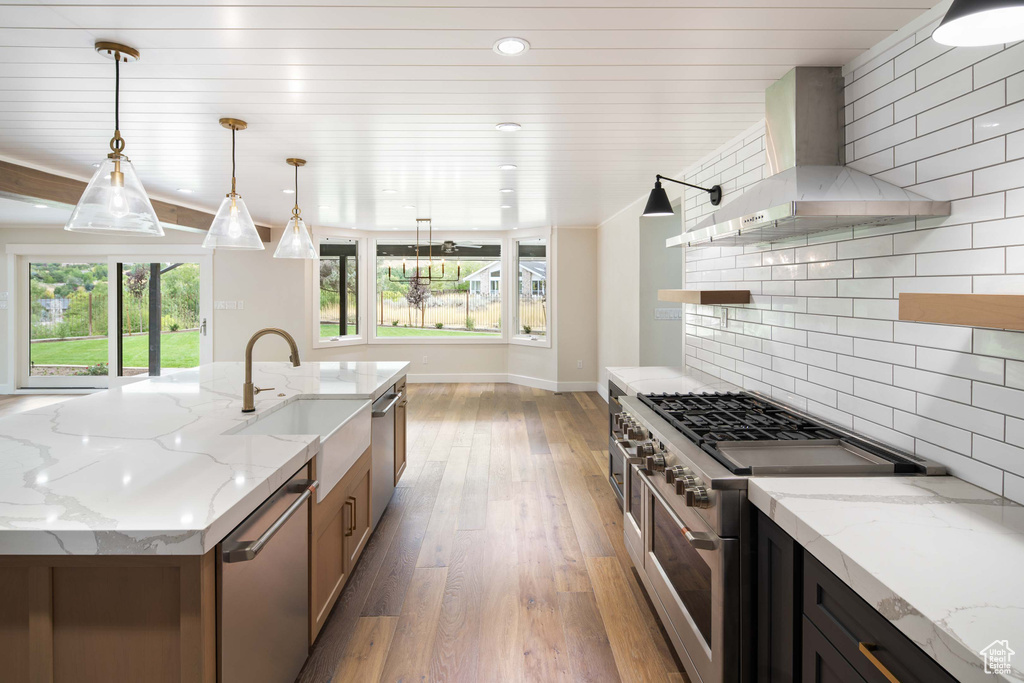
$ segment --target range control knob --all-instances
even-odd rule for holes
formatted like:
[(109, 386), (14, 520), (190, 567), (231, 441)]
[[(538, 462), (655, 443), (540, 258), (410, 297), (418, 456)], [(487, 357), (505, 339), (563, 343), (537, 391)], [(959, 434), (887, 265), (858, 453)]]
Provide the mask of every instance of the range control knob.
[(637, 457), (645, 457), (654, 456), (656, 452), (653, 442), (644, 442), (637, 445)]
[(639, 424), (633, 423), (635, 424), (631, 425), (627, 433), (629, 439), (636, 441), (643, 441), (646, 437), (645, 430)]
[(664, 456), (660, 454), (649, 456), (646, 457), (646, 468), (649, 470), (661, 469), (665, 467), (666, 463)]
[(690, 474), (683, 474), (678, 476), (675, 482), (676, 490), (677, 494), (683, 495), (687, 489), (691, 489), (696, 487), (700, 484), (700, 480), (696, 477)]
[(708, 508), (710, 504), (709, 495), (707, 489), (703, 486), (697, 486), (692, 488), (686, 489), (685, 494), (685, 502), (687, 506), (698, 508)]
[(676, 465), (678, 466), (667, 467), (664, 472), (666, 481), (668, 484), (672, 484), (677, 481), (677, 478), (684, 476), (686, 467)]

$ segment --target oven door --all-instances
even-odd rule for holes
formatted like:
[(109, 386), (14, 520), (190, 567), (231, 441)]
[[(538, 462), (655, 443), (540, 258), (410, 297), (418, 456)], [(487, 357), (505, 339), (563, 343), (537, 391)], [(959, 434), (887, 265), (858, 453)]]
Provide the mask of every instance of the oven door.
[(738, 538), (722, 539), (692, 511), (680, 505), (677, 510), (668, 504), (664, 492), (643, 472), (638, 473), (644, 481), (648, 506), (644, 544), (644, 564), (645, 572), (659, 600), (670, 635), (676, 636), (676, 644), (684, 649), (693, 670), (688, 672), (691, 678), (706, 683), (732, 683), (740, 679), (740, 559)]

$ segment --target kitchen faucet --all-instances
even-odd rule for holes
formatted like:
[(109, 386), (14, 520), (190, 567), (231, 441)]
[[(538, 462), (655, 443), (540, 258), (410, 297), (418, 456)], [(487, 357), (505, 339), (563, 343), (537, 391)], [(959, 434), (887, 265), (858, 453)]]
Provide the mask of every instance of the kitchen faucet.
[(285, 330), (278, 328), (263, 328), (252, 335), (247, 344), (245, 354), (245, 382), (243, 386), (243, 402), (242, 413), (249, 413), (255, 411), (254, 399), (255, 395), (263, 391), (273, 390), (275, 388), (259, 388), (254, 386), (252, 380), (252, 353), (255, 342), (260, 338), (268, 334), (275, 334), (285, 339), (290, 348), (289, 360), (293, 363), (293, 367), (300, 366), (299, 354), (294, 338)]

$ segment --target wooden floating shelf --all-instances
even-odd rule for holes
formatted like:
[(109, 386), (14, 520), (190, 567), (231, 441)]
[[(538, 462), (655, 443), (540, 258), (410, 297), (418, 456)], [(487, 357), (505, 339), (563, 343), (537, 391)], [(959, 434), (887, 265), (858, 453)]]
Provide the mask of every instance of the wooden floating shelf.
[(899, 320), (1015, 330), (1024, 330), (1024, 295), (943, 294), (921, 293), (901, 293), (899, 297)]
[(659, 290), (659, 301), (708, 305), (743, 304), (750, 303), (750, 290)]

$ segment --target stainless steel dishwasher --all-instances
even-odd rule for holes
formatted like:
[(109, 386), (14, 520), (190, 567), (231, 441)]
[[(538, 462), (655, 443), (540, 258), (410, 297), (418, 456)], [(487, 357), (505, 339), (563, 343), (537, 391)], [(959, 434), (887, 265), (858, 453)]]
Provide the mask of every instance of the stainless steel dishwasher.
[(371, 435), (372, 461), (372, 526), (375, 527), (391, 499), (395, 488), (395, 408), (402, 399), (402, 392), (396, 392), (394, 385), (372, 404), (372, 431)]
[(302, 468), (224, 539), (218, 557), (218, 634), (220, 683), (289, 683), (295, 680), (308, 655), (309, 613), (308, 573), (309, 501), (319, 483), (308, 479), (308, 465)]

